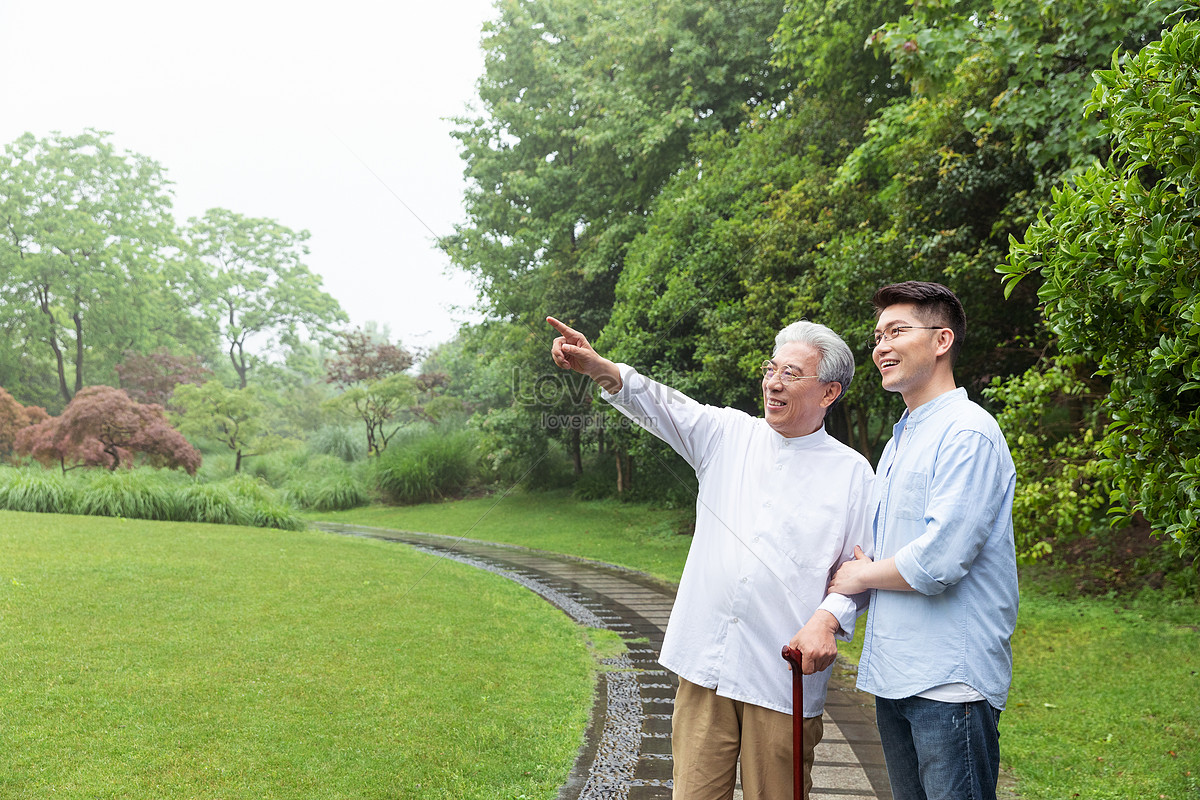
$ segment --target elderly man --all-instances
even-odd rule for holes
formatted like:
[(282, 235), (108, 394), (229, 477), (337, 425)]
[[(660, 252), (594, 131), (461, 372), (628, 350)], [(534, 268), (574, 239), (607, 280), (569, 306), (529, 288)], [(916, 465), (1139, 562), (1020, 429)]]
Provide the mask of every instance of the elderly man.
[[(602, 397), (635, 422), (670, 444), (695, 470), (699, 479), (695, 531), (659, 661), (680, 677), (672, 724), (675, 800), (726, 800), (733, 796), (739, 756), (745, 800), (774, 800), (792, 796), (791, 680), (779, 650), (787, 643), (804, 654), (804, 761), (811, 768), (814, 747), (822, 735), (821, 717), (837, 637), (851, 634), (859, 607), (853, 598), (825, 592), (830, 575), (860, 547), (868, 549), (873, 475), (867, 460), (826, 433), (823, 418), (848, 387), (855, 371), (853, 356), (841, 338), (824, 326), (801, 320), (778, 332), (773, 357), (762, 364), (763, 417), (754, 417), (737, 410), (704, 405), (599, 355), (583, 335), (552, 317), (548, 321), (561, 335), (553, 342), (552, 357), (558, 366), (588, 375), (603, 388)], [(812, 783), (806, 777), (805, 798)]]

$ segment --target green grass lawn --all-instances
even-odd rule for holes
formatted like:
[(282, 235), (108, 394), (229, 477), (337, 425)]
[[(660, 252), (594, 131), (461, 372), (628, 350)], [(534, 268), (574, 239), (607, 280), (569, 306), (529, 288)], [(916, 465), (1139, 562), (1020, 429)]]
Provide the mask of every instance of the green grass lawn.
[(516, 491), (506, 495), (409, 506), (372, 506), (345, 511), (309, 514), (310, 518), (386, 528), (433, 533), (512, 544), (589, 558), (628, 567), (677, 583), (681, 576), (691, 537), (679, 533), (688, 514), (684, 511), (659, 509), (610, 500), (579, 501), (566, 491), (540, 493)]
[(1016, 776), (1021, 797), (1033, 800), (1068, 798), (1166, 798), (1177, 800), (1200, 798), (1200, 609), (1194, 604), (1175, 604), (1152, 598), (1127, 603), (1109, 599), (1060, 599), (1025, 590), (1014, 640), (1014, 680), (1007, 712), (1001, 717), (1003, 757)]
[(355, 538), (208, 525), (0, 512), (0, 796), (8, 798), (483, 798), (554, 797), (577, 753), (591, 703), (594, 663), (580, 629), (543, 600), (510, 582), (465, 566), (426, 556), (396, 545)]
[[(1074, 797), (1167, 800), (1200, 799), (1200, 607), (1193, 603), (1175, 604), (1148, 596), (1135, 603), (1100, 598), (1057, 599), (1026, 585), (1014, 641), (1014, 681), (1008, 708), (1001, 719), (1003, 760), (1024, 800), (1057, 800)], [(515, 494), (499, 500), (491, 498), (409, 507), (375, 507), (321, 516), (326, 519), (512, 543), (618, 563), (676, 581), (682, 569), (688, 538), (671, 533), (679, 527), (679, 513), (607, 502), (578, 502), (566, 494)], [(856, 661), (862, 646), (862, 624), (855, 641), (841, 648), (846, 657)]]

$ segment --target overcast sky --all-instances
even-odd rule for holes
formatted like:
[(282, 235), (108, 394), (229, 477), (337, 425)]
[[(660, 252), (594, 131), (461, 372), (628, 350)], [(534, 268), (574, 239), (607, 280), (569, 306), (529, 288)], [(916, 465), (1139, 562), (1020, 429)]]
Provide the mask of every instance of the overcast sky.
[(482, 70), (481, 27), (494, 14), (490, 0), (291, 2), (208, 0), (202, 4), (131, 0), (0, 0), (0, 142), (7, 144), (25, 132), (77, 134), (88, 127), (109, 131), (116, 146), (155, 158), (173, 179), (176, 217), (181, 221), (219, 206), (250, 216), (270, 217), (295, 230), (310, 230), (308, 266), (323, 277), (325, 289), (340, 301), (355, 326), (378, 321), (407, 346), (428, 346), (451, 338), (459, 322), (475, 318), (468, 310), (475, 293), (465, 274), (452, 269), (432, 242), (462, 220), (463, 165), (446, 118), (464, 114)]

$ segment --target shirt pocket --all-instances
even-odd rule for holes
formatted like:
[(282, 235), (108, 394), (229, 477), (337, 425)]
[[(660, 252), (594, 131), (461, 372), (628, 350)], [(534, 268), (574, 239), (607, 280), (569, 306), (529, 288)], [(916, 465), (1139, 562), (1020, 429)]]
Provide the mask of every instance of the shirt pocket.
[(894, 511), (895, 518), (914, 520), (923, 520), (926, 506), (928, 477), (926, 473), (913, 471), (904, 471), (900, 477)]

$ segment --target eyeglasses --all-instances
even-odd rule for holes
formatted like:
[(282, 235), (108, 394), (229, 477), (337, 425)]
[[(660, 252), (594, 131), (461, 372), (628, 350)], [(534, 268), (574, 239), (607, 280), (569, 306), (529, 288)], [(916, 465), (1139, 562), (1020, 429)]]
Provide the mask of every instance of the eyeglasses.
[(798, 368), (787, 365), (778, 367), (769, 360), (765, 360), (761, 366), (761, 371), (765, 379), (772, 379), (778, 374), (782, 382), (786, 384), (795, 382), (804, 379), (809, 379), (816, 378), (819, 376), (799, 374)]
[(879, 346), (880, 342), (893, 340), (907, 330), (914, 329), (942, 330), (945, 326), (925, 326), (903, 325), (892, 325), (884, 331), (876, 331), (872, 335), (866, 342), (868, 349), (873, 349)]

